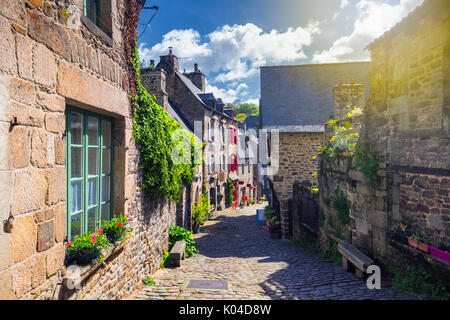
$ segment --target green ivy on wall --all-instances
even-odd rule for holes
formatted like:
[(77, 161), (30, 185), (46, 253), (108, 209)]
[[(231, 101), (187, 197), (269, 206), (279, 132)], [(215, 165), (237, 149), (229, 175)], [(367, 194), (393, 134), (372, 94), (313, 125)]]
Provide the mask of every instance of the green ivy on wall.
[[(172, 119), (162, 107), (156, 103), (154, 96), (149, 94), (141, 83), (140, 68), (140, 62), (136, 43), (132, 59), (132, 63), (136, 77), (136, 94), (131, 96), (134, 112), (132, 129), (133, 135), (140, 152), (140, 167), (143, 171), (143, 178), (142, 188), (157, 196), (167, 196), (175, 202), (179, 201), (183, 184), (188, 184), (192, 183), (196, 170), (195, 154), (201, 154), (202, 144), (195, 138), (193, 134), (183, 129), (179, 123)], [(173, 155), (186, 159), (188, 161), (177, 161)], [(190, 155), (184, 154), (190, 151)]]

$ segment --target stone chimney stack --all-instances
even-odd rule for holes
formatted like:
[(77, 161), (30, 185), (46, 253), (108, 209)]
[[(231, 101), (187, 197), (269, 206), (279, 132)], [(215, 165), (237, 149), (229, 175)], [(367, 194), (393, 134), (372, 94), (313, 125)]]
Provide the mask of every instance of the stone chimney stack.
[(172, 49), (171, 47), (169, 50), (169, 54), (164, 56), (160, 56), (160, 61), (158, 65), (157, 64), (157, 69), (161, 69), (165, 70), (168, 76), (172, 75), (176, 72), (178, 72), (179, 66), (178, 62), (178, 58), (173, 54)]
[(157, 68), (158, 69), (146, 68), (141, 70), (141, 76), (142, 84), (147, 90), (151, 94), (155, 95), (156, 101), (161, 106), (166, 109), (168, 102), (168, 95), (166, 89), (166, 83), (167, 79), (165, 70)]
[(194, 72), (187, 74), (187, 75), (196, 86), (203, 92), (205, 92), (205, 86), (206, 88), (205, 80), (205, 76), (200, 70), (197, 63), (195, 63), (194, 66)]
[(347, 84), (341, 79), (338, 86), (337, 84), (333, 89), (333, 119), (341, 119), (345, 117), (347, 113), (351, 111), (355, 107), (364, 108), (365, 101), (364, 100), (364, 84), (359, 84), (354, 80), (351, 81), (351, 84)]

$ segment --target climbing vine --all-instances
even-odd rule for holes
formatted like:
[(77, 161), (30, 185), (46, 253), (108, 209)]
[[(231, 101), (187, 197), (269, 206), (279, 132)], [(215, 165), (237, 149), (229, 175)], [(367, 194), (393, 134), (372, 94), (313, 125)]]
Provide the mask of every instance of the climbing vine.
[(356, 107), (347, 113), (342, 126), (338, 122), (338, 120), (333, 119), (327, 122), (327, 125), (333, 129), (333, 135), (325, 145), (319, 147), (317, 155), (312, 158), (316, 159), (318, 156), (324, 160), (332, 161), (339, 160), (347, 160), (350, 165), (352, 159), (354, 159), (356, 167), (363, 173), (369, 183), (374, 184), (378, 183), (378, 178), (377, 173), (379, 169), (379, 161), (372, 149), (372, 144), (366, 141), (358, 141), (359, 137), (359, 133), (354, 131), (353, 123), (352, 119), (357, 115), (360, 115), (362, 112), (360, 108)]
[(197, 164), (194, 155), (201, 154), (200, 149), (202, 145), (192, 134), (181, 128), (180, 124), (171, 118), (161, 106), (156, 103), (154, 96), (149, 94), (142, 84), (140, 74), (140, 62), (136, 43), (132, 59), (133, 70), (136, 75), (135, 88), (135, 94), (131, 94), (131, 99), (134, 111), (132, 130), (134, 138), (139, 148), (140, 154), (140, 167), (143, 171), (143, 178), (142, 188), (157, 196), (167, 196), (175, 202), (179, 201), (183, 184), (189, 184), (193, 181)]

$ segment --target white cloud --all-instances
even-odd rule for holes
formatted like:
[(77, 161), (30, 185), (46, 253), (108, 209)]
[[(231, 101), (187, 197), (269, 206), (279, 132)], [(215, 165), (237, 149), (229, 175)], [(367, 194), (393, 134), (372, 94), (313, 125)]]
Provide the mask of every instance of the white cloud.
[(372, 0), (360, 0), (356, 5), (358, 13), (354, 25), (354, 29), (352, 34), (337, 39), (329, 49), (314, 53), (312, 61), (318, 63), (348, 61), (360, 61), (369, 59), (369, 52), (364, 49), (370, 42), (380, 36), (386, 31), (396, 24), (417, 6), (421, 4), (424, 0), (400, 0), (399, 4), (393, 5), (382, 3), (378, 3)]
[(225, 104), (230, 103), (232, 103), (238, 99), (238, 90), (229, 88), (227, 89), (223, 88), (219, 88), (210, 84), (206, 80), (206, 92), (213, 93), (216, 98), (222, 98), (222, 100)]
[(346, 7), (349, 3), (349, 0), (341, 0), (340, 8), (342, 9)]
[(258, 73), (258, 67), (269, 63), (280, 64), (306, 58), (303, 47), (311, 45), (314, 36), (320, 33), (319, 22), (310, 22), (306, 27), (289, 28), (284, 32), (273, 30), (266, 32), (250, 22), (244, 25), (225, 25), (210, 33), (202, 38), (198, 32), (192, 29), (182, 30), (173, 30), (165, 34), (161, 42), (150, 48), (144, 43), (139, 46), (140, 57), (147, 61), (151, 59), (155, 60), (161, 55), (167, 54), (169, 46), (173, 47), (174, 54), (180, 58), (180, 69), (192, 70), (193, 63), (197, 62), (202, 72), (206, 74), (216, 73), (215, 82), (228, 82), (247, 78)]

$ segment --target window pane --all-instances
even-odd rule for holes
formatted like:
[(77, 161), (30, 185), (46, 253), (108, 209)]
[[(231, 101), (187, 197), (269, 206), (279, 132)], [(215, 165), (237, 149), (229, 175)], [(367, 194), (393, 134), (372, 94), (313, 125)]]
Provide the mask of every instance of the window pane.
[(97, 207), (95, 207), (88, 210), (88, 231), (94, 232), (97, 226), (96, 223), (96, 217)]
[(72, 217), (71, 218), (71, 238), (72, 240), (74, 236), (81, 234), (81, 213), (70, 216)]
[(71, 135), (71, 143), (74, 144), (82, 144), (82, 115), (77, 113), (71, 113), (70, 123)]
[(71, 178), (78, 178), (82, 177), (82, 148), (75, 147), (71, 147)]
[(108, 176), (104, 176), (102, 179), (102, 202), (111, 200), (110, 199), (110, 177)]
[(110, 146), (111, 144), (111, 122), (106, 120), (102, 120), (102, 124), (103, 142), (103, 146)]
[(110, 204), (108, 203), (104, 204), (103, 204), (101, 208), (101, 220), (109, 220), (110, 218)]
[(74, 181), (76, 182), (71, 182), (71, 193), (70, 198), (71, 196), (71, 212), (77, 212), (83, 209), (81, 205), (82, 203), (82, 198), (81, 185), (82, 181)]
[(96, 199), (97, 191), (97, 178), (92, 178), (88, 179), (88, 205), (91, 206), (96, 204), (97, 202), (97, 197)]
[(88, 117), (88, 144), (91, 145), (98, 145), (98, 118), (92, 117)]
[(98, 165), (98, 148), (96, 147), (89, 147), (88, 150), (88, 174), (91, 175), (98, 175), (98, 169), (97, 171)]
[(110, 172), (110, 153), (111, 153), (110, 149), (103, 149), (102, 166), (102, 173), (105, 174), (109, 174)]

